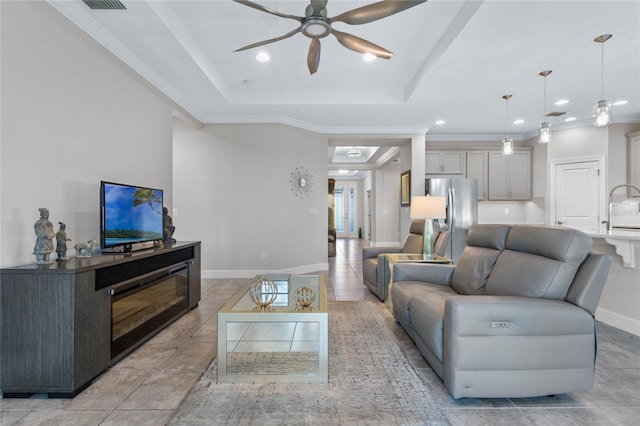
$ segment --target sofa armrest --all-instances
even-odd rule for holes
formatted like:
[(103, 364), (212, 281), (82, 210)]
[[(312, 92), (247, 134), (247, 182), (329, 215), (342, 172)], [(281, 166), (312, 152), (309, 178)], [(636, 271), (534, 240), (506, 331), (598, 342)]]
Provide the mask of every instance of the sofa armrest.
[(564, 301), (548, 299), (510, 296), (467, 295), (465, 296), (453, 296), (447, 299), (445, 306), (444, 328), (449, 330), (452, 334), (471, 336), (496, 335), (502, 336), (511, 335), (560, 335), (577, 333), (593, 333), (593, 318), (586, 310)]
[(362, 255), (363, 259), (368, 258), (375, 258), (379, 256), (377, 255), (388, 253), (401, 253), (401, 247), (368, 247), (362, 249)]
[(595, 360), (595, 321), (589, 312), (566, 301), (510, 296), (483, 296), (451, 296), (445, 303), (443, 326), (443, 378), (445, 386), (454, 398), (467, 397), (471, 395), (478, 397), (502, 397), (507, 394), (514, 397), (549, 394), (550, 388), (562, 393), (571, 389), (588, 389), (591, 385)]
[(444, 285), (450, 285), (455, 266), (446, 264), (412, 263), (398, 263), (394, 265), (393, 278), (393, 282), (404, 281), (420, 281)]

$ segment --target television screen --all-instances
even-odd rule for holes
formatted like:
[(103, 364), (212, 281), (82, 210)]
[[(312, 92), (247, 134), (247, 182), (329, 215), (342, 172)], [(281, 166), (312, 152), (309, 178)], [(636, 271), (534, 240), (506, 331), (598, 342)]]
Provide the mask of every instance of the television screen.
[(163, 239), (163, 190), (120, 184), (102, 181), (101, 186), (101, 248), (124, 246), (130, 250), (132, 244)]

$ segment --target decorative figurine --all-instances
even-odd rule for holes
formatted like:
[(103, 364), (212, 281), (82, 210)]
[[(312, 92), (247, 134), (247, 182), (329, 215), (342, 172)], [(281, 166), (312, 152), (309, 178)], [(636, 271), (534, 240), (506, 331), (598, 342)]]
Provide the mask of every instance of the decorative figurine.
[(261, 312), (268, 311), (272, 311), (273, 309), (270, 305), (276, 300), (278, 292), (277, 284), (271, 279), (262, 277), (258, 277), (254, 282), (248, 292), (251, 299), (257, 306), (252, 310)]
[(50, 255), (54, 250), (53, 241), (54, 235), (55, 237), (54, 227), (51, 221), (49, 221), (49, 210), (46, 208), (39, 208), (40, 214), (40, 218), (34, 225), (34, 230), (37, 237), (33, 253), (36, 257), (36, 264), (49, 264), (53, 262), (50, 259)]
[(67, 237), (66, 230), (66, 226), (63, 222), (59, 222), (60, 228), (56, 235), (56, 246), (57, 260), (62, 261), (69, 260), (66, 256), (67, 250), (67, 246), (66, 242), (72, 240)]
[(175, 243), (177, 240), (172, 237), (175, 230), (175, 226), (173, 224), (171, 216), (168, 215), (168, 208), (163, 206), (163, 243)]
[(313, 311), (314, 309), (312, 305), (315, 298), (315, 292), (313, 288), (307, 287), (301, 287), (296, 290), (295, 294), (296, 306), (296, 311)]
[(91, 238), (88, 242), (84, 243), (79, 243), (74, 246), (76, 250), (76, 257), (79, 258), (88, 258), (92, 257), (91, 252), (92, 249), (96, 242), (96, 238)]

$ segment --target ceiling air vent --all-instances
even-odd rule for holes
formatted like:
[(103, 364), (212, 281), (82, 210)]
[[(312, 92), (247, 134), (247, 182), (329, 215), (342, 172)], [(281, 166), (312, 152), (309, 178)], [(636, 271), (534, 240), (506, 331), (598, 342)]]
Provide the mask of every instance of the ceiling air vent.
[(565, 112), (551, 112), (546, 115), (547, 116), (552, 117), (556, 117), (561, 116), (567, 113)]
[(118, 0), (82, 0), (90, 9), (97, 10), (122, 10), (127, 8)]

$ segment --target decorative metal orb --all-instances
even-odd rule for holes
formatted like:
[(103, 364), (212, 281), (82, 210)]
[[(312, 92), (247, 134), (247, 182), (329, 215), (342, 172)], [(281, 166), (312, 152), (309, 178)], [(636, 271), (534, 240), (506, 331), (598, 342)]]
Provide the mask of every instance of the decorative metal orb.
[(296, 306), (297, 304), (296, 311), (313, 310), (312, 304), (315, 299), (315, 292), (312, 288), (306, 287), (301, 287), (296, 290), (295, 294)]
[(249, 294), (251, 299), (257, 306), (253, 310), (260, 311), (271, 311), (272, 309), (270, 306), (276, 299), (278, 291), (278, 287), (274, 281), (270, 279), (261, 277), (261, 278), (256, 279), (255, 283), (250, 287)]

